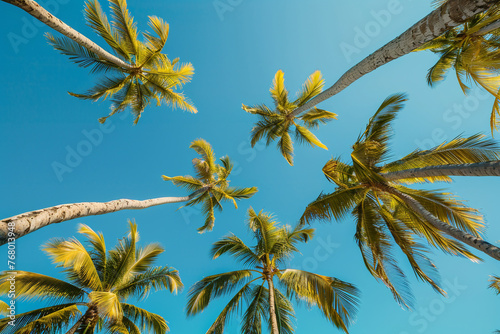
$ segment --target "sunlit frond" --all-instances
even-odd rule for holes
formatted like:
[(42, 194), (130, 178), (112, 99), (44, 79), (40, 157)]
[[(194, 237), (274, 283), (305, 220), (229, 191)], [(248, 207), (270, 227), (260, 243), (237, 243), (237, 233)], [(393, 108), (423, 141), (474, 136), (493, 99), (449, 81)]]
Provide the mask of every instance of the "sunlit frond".
[(135, 324), (140, 327), (143, 333), (151, 331), (155, 334), (164, 334), (170, 330), (167, 323), (163, 317), (159, 315), (133, 305), (125, 303), (121, 303), (121, 308), (122, 306), (124, 316), (129, 319)]

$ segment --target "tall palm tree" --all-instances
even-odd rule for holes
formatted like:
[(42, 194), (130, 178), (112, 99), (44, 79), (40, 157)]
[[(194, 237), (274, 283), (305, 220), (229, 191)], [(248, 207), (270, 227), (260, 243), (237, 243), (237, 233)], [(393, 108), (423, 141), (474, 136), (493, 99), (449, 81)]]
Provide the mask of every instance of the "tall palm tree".
[[(358, 302), (359, 293), (356, 287), (338, 279), (296, 269), (285, 269), (286, 262), (297, 250), (298, 242), (306, 242), (313, 237), (314, 230), (297, 226), (293, 229), (288, 226), (279, 227), (273, 216), (262, 211), (257, 214), (251, 207), (248, 211), (247, 224), (251, 231), (256, 242), (255, 246), (249, 247), (239, 238), (232, 234), (214, 243), (211, 253), (214, 259), (224, 254), (232, 255), (247, 268), (206, 277), (190, 288), (187, 315), (194, 315), (204, 310), (213, 299), (231, 293), (237, 288), (238, 290), (206, 333), (222, 333), (232, 314), (241, 308), (244, 300), (248, 306), (241, 323), (241, 333), (262, 333), (262, 323), (268, 323), (272, 334), (285, 333), (293, 333), (292, 319), (294, 318), (294, 310), (289, 298), (294, 297), (299, 301), (304, 301), (310, 306), (317, 306), (331, 323), (347, 333), (347, 327), (352, 321)], [(275, 282), (284, 289), (283, 293), (275, 286)]]
[(273, 110), (265, 105), (259, 105), (252, 107), (243, 105), (243, 109), (247, 112), (258, 115), (260, 119), (252, 130), (252, 136), (251, 143), (252, 147), (260, 140), (266, 138), (266, 145), (270, 145), (271, 141), (278, 140), (278, 148), (289, 164), (293, 166), (293, 145), (290, 133), (293, 126), (295, 129), (295, 137), (297, 141), (326, 149), (328, 148), (322, 143), (317, 138), (309, 129), (318, 127), (320, 123), (325, 123), (336, 118), (336, 114), (323, 110), (315, 108), (310, 109), (301, 116), (297, 117), (292, 114), (293, 110), (303, 105), (308, 101), (323, 91), (324, 82), (319, 71), (314, 72), (307, 80), (304, 84), (295, 101), (291, 102), (288, 97), (288, 92), (284, 85), (284, 74), (280, 69), (276, 74), (270, 92), (275, 106)]
[(368, 270), (390, 288), (396, 298), (402, 305), (411, 306), (411, 295), (406, 282), (405, 275), (392, 254), (392, 243), (396, 244), (407, 258), (416, 275), (428, 283), (437, 291), (442, 292), (438, 282), (436, 268), (426, 254), (428, 248), (418, 240), (423, 238), (432, 246), (452, 255), (458, 255), (477, 261), (477, 257), (464, 248), (463, 242), (500, 261), (500, 249), (479, 238), (483, 227), (482, 216), (475, 210), (467, 206), (451, 194), (436, 190), (420, 190), (409, 188), (405, 184), (428, 182), (451, 181), (450, 177), (443, 175), (386, 179), (385, 173), (421, 167), (483, 162), (499, 158), (500, 148), (492, 141), (477, 135), (466, 138), (458, 138), (426, 151), (416, 150), (403, 158), (392, 162), (387, 162), (389, 155), (390, 124), (394, 119), (406, 100), (404, 93), (389, 97), (384, 101), (354, 145), (351, 155), (352, 164), (345, 163), (336, 158), (328, 161), (323, 170), (327, 178), (338, 186), (333, 193), (322, 194), (314, 201), (308, 205), (301, 219), (302, 224), (316, 219), (331, 220), (344, 218), (350, 213), (355, 219), (357, 227), (355, 237)]
[(329, 98), (337, 94), (361, 77), (386, 64), (391, 61), (407, 54), (426, 43), (443, 34), (450, 29), (463, 23), (476, 14), (483, 12), (498, 2), (494, 0), (450, 0), (413, 25), (400, 35), (365, 58), (346, 72), (330, 87), (303, 105), (294, 110), (292, 114), (297, 116)]
[(201, 204), (206, 217), (205, 224), (198, 230), (203, 231), (212, 229), (214, 224), (214, 208), (222, 210), (221, 201), (231, 200), (237, 208), (236, 200), (249, 198), (257, 192), (257, 188), (253, 187), (248, 188), (230, 187), (229, 177), (233, 167), (231, 160), (226, 156), (220, 159), (223, 165), (216, 164), (214, 153), (209, 143), (201, 138), (192, 142), (190, 146), (200, 155), (202, 159), (193, 159), (193, 166), (198, 176), (180, 176), (172, 177), (162, 176), (166, 180), (171, 181), (176, 185), (182, 186), (192, 191), (190, 195), (181, 197), (165, 197), (143, 200), (120, 199), (107, 202), (89, 202), (65, 204), (25, 213), (0, 220), (0, 245), (6, 244), (13, 235), (18, 238), (51, 224), (58, 223), (82, 217), (105, 214), (123, 210), (142, 209), (164, 204), (184, 202), (189, 206)]
[(111, 14), (113, 19), (110, 23), (97, 0), (90, 0), (86, 2), (84, 14), (88, 25), (110, 46), (115, 55), (111, 54), (52, 15), (33, 0), (1, 0), (19, 7), (67, 37), (57, 37), (47, 34), (48, 41), (53, 47), (69, 57), (73, 62), (83, 67), (90, 67), (92, 73), (103, 73), (96, 86), (90, 89), (84, 94), (69, 93), (79, 98), (96, 101), (110, 97), (112, 101), (111, 114), (98, 120), (102, 123), (110, 116), (130, 108), (136, 117), (134, 123), (138, 122), (144, 110), (152, 101), (156, 101), (158, 106), (165, 104), (193, 112), (197, 111), (183, 94), (175, 91), (185, 83), (190, 81), (194, 71), (191, 64), (179, 64), (177, 59), (170, 61), (166, 54), (161, 53), (167, 40), (169, 29), (168, 24), (156, 16), (149, 16), (149, 26), (154, 34), (148, 33), (142, 33), (145, 43), (138, 40), (137, 26), (127, 8), (126, 0), (109, 0)]
[(497, 118), (500, 114), (500, 82), (497, 75), (500, 70), (500, 7), (496, 5), (485, 12), (477, 14), (461, 25), (449, 30), (444, 34), (430, 41), (414, 51), (429, 50), (439, 55), (438, 61), (428, 70), (427, 81), (430, 86), (444, 79), (451, 69), (454, 70), (462, 91), (467, 94), (469, 90), (469, 85), (467, 81), (477, 84), (495, 97), (490, 120), (491, 130), (498, 129), (499, 122)]
[[(54, 239), (44, 245), (43, 249), (63, 271), (67, 277), (66, 281), (33, 272), (19, 271), (15, 274), (16, 292), (16, 299), (27, 300), (36, 299), (46, 301), (48, 306), (16, 315), (15, 326), (10, 326), (7, 318), (0, 320), (0, 334), (44, 334), (48, 333), (89, 334), (102, 330), (112, 333), (148, 333), (163, 334), (169, 330), (166, 321), (159, 315), (152, 313), (133, 304), (126, 303), (131, 299), (145, 299), (151, 291), (168, 290), (175, 293), (184, 286), (176, 269), (166, 266), (151, 266), (164, 250), (160, 245), (155, 243), (140, 248), (137, 244), (139, 237), (136, 223), (130, 223), (129, 234), (112, 249), (107, 250), (103, 235), (95, 232), (87, 225), (80, 225), (79, 231), (86, 239), (86, 245), (75, 239)], [(0, 275), (0, 294), (7, 295), (10, 289), (10, 272), (5, 272)]]

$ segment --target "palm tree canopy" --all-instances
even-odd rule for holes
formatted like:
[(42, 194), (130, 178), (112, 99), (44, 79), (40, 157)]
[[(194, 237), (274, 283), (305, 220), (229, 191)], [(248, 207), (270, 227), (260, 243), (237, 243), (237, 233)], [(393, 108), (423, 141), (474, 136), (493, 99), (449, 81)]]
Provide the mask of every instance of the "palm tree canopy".
[(466, 138), (457, 138), (429, 150), (416, 150), (399, 160), (388, 162), (390, 157), (389, 142), (391, 135), (391, 123), (402, 108), (407, 96), (403, 94), (396, 94), (387, 98), (370, 120), (364, 132), (361, 133), (353, 147), (350, 164), (343, 162), (338, 158), (333, 158), (324, 165), (323, 171), (328, 180), (336, 185), (335, 192), (327, 194), (322, 194), (314, 201), (308, 205), (301, 219), (301, 223), (308, 223), (314, 220), (339, 220), (349, 215), (355, 218), (356, 226), (355, 239), (360, 249), (366, 266), (370, 273), (389, 287), (397, 301), (405, 307), (412, 307), (412, 295), (404, 273), (395, 259), (393, 252), (393, 243), (404, 253), (417, 277), (428, 283), (438, 292), (444, 292), (439, 284), (439, 277), (436, 267), (427, 255), (428, 247), (418, 241), (423, 238), (432, 246), (452, 255), (458, 255), (477, 261), (477, 257), (468, 251), (463, 244), (446, 236), (417, 214), (401, 200), (386, 191), (388, 187), (392, 187), (416, 200), (427, 210), (444, 222), (475, 236), (480, 236), (484, 226), (482, 217), (477, 210), (470, 208), (451, 194), (436, 190), (417, 190), (405, 186), (405, 184), (444, 181), (452, 181), (446, 176), (421, 178), (417, 177), (402, 180), (386, 181), (383, 174), (392, 171), (439, 165), (448, 165), (486, 161), (497, 159), (500, 154), (500, 150), (496, 144), (480, 135), (476, 135)]
[(415, 51), (429, 50), (439, 55), (439, 59), (429, 70), (427, 76), (428, 84), (432, 86), (436, 83), (443, 80), (452, 68), (454, 70), (462, 91), (466, 94), (470, 89), (468, 81), (473, 82), (495, 97), (490, 120), (491, 131), (498, 130), (500, 111), (500, 84), (498, 78), (500, 67), (500, 26), (496, 24), (500, 19), (500, 9), (499, 5), (493, 5), (488, 11), (474, 15), (467, 22), (448, 31), (444, 34), (426, 43)]
[(222, 333), (232, 314), (243, 309), (243, 303), (247, 305), (241, 324), (241, 333), (261, 333), (263, 323), (270, 323), (269, 287), (265, 286), (266, 280), (276, 278), (283, 292), (273, 286), (276, 316), (280, 333), (294, 333), (293, 325), (294, 311), (290, 298), (294, 297), (299, 302), (305, 302), (310, 306), (317, 306), (331, 323), (346, 332), (348, 326), (353, 320), (358, 302), (359, 290), (354, 286), (338, 279), (300, 270), (286, 268), (286, 262), (297, 250), (298, 243), (310, 241), (315, 230), (298, 226), (294, 228), (287, 225), (281, 227), (271, 214), (261, 212), (256, 213), (251, 207), (248, 211), (247, 224), (255, 242), (253, 246), (248, 246), (237, 236), (231, 234), (214, 243), (211, 252), (213, 260), (224, 254), (232, 255), (238, 262), (243, 263), (244, 269), (208, 276), (191, 287), (187, 307), (187, 315), (194, 315), (203, 311), (213, 299), (236, 292), (217, 318), (207, 333)]
[(190, 206), (198, 204), (202, 204), (202, 211), (206, 218), (203, 226), (197, 230), (201, 233), (212, 230), (215, 222), (215, 209), (222, 211), (222, 202), (227, 201), (231, 201), (237, 209), (236, 201), (249, 198), (257, 192), (257, 187), (243, 188), (229, 186), (230, 182), (229, 177), (234, 165), (228, 156), (220, 158), (221, 165), (217, 163), (212, 147), (208, 142), (202, 139), (197, 139), (191, 143), (190, 148), (194, 149), (196, 153), (201, 156), (192, 160), (197, 177), (189, 176), (191, 175), (170, 177), (163, 175), (163, 179), (171, 182), (175, 185), (186, 188), (197, 195), (185, 205)]
[(135, 116), (134, 125), (138, 122), (145, 108), (155, 101), (158, 106), (165, 104), (192, 112), (198, 112), (184, 95), (176, 90), (182, 88), (183, 84), (189, 82), (194, 72), (193, 66), (189, 63), (183, 64), (178, 63), (179, 59), (171, 61), (162, 51), (168, 38), (169, 26), (165, 21), (155, 16), (150, 16), (148, 24), (152, 32), (142, 32), (145, 42), (138, 40), (139, 34), (136, 24), (127, 8), (126, 0), (108, 0), (112, 18), (110, 23), (98, 0), (88, 0), (85, 5), (84, 15), (88, 25), (108, 44), (118, 58), (131, 65), (131, 68), (124, 68), (107, 60), (103, 60), (93, 52), (85, 47), (66, 37), (57, 37), (47, 34), (48, 41), (55, 49), (68, 56), (70, 60), (82, 67), (90, 68), (92, 73), (98, 73), (103, 74), (96, 86), (81, 94), (69, 93), (79, 98), (96, 101), (102, 99), (111, 98), (112, 104), (110, 115), (99, 119), (102, 124), (110, 116), (129, 108)]
[[(86, 240), (85, 245), (75, 238), (67, 240), (54, 238), (42, 247), (57, 266), (63, 268), (67, 281), (27, 271), (17, 271), (16, 280), (16, 298), (22, 300), (41, 300), (48, 303), (47, 307), (16, 315), (16, 327), (8, 325), (9, 318), (0, 320), (0, 333), (5, 334), (36, 334), (53, 333), (75, 325), (77, 329), (76, 333), (83, 333), (85, 325), (81, 320), (89, 317), (90, 311), (95, 312), (96, 316), (87, 321), (88, 333), (93, 333), (95, 328), (113, 333), (147, 333), (164, 334), (169, 330), (166, 322), (161, 316), (125, 302), (131, 298), (145, 299), (151, 291), (166, 290), (175, 293), (183, 287), (178, 271), (168, 266), (151, 266), (164, 250), (159, 244), (153, 243), (142, 247), (138, 246), (139, 234), (135, 223), (129, 222), (129, 235), (120, 240), (114, 248), (107, 250), (103, 235), (94, 231), (88, 226), (81, 224), (78, 231)], [(0, 275), (0, 294), (7, 295), (10, 288), (9, 273), (5, 272)], [(83, 317), (81, 307), (86, 307), (87, 311)]]
[(274, 110), (263, 104), (252, 107), (243, 105), (243, 110), (249, 113), (259, 115), (259, 120), (252, 130), (251, 135), (252, 137), (251, 142), (252, 148), (260, 139), (265, 139), (268, 146), (272, 141), (278, 140), (277, 147), (290, 165), (293, 165), (293, 143), (291, 137), (292, 128), (295, 128), (294, 135), (296, 140), (300, 143), (305, 143), (327, 149), (327, 147), (309, 130), (336, 118), (336, 114), (315, 107), (309, 110), (298, 117), (293, 115), (293, 111), (307, 102), (323, 91), (324, 82), (320, 72), (316, 71), (307, 79), (298, 95), (297, 99), (292, 102), (289, 99), (288, 92), (284, 85), (284, 74), (280, 69), (276, 74), (270, 91), (274, 104)]
[(497, 294), (500, 294), (500, 277), (498, 276), (491, 276), (489, 288), (491, 288), (495, 290)]

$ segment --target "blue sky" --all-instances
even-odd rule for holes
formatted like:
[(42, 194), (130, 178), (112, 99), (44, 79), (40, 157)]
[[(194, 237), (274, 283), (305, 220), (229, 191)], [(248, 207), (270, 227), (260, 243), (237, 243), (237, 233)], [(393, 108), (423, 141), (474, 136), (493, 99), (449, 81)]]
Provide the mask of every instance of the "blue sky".
[[(432, 89), (427, 86), (424, 74), (437, 58), (429, 53), (410, 54), (370, 73), (336, 96), (320, 104), (322, 108), (339, 114), (339, 119), (320, 128), (315, 134), (330, 150), (296, 146), (295, 166), (290, 167), (274, 147), (250, 149), (249, 134), (255, 118), (241, 110), (241, 104), (271, 103), (268, 91), (277, 70), (284, 70), (286, 87), (293, 95), (313, 71), (320, 70), (329, 86), (358, 61), (398, 35), (432, 10), (429, 1), (324, 1), (191, 0), (187, 1), (129, 0), (129, 7), (141, 29), (146, 30), (147, 15), (160, 16), (170, 24), (170, 34), (165, 50), (169, 57), (194, 64), (196, 74), (184, 90), (200, 111), (195, 115), (163, 107), (149, 107), (136, 127), (132, 125), (133, 117), (127, 114), (111, 117), (104, 128), (96, 120), (109, 113), (109, 102), (92, 103), (71, 97), (66, 91), (82, 92), (93, 85), (95, 78), (50, 48), (43, 35), (51, 29), (33, 24), (33, 19), (21, 10), (5, 3), (0, 3), (0, 36), (2, 71), (1, 166), (0, 216), (5, 217), (58, 204), (89, 201), (105, 201), (122, 198), (143, 199), (166, 196), (181, 196), (187, 193), (160, 179), (163, 174), (170, 176), (192, 174), (191, 160), (196, 156), (188, 147), (191, 141), (202, 137), (211, 143), (218, 157), (228, 154), (237, 164), (232, 180), (234, 186), (258, 186), (259, 192), (253, 198), (241, 202), (238, 211), (229, 205), (217, 217), (214, 231), (201, 235), (195, 232), (204, 220), (197, 208), (178, 210), (179, 205), (168, 205), (137, 211), (125, 211), (52, 225), (18, 240), (17, 269), (59, 276), (39, 246), (51, 238), (75, 236), (78, 222), (103, 232), (110, 245), (125, 233), (128, 219), (136, 219), (143, 243), (160, 241), (166, 250), (159, 263), (177, 267), (186, 286), (184, 292), (176, 296), (163, 292), (152, 294), (144, 306), (169, 320), (172, 333), (205, 333), (222, 307), (224, 300), (216, 302), (200, 315), (186, 319), (184, 309), (188, 287), (204, 276), (238, 268), (237, 264), (226, 258), (211, 260), (208, 254), (211, 244), (230, 231), (248, 240), (244, 223), (247, 207), (275, 213), (281, 222), (295, 224), (307, 204), (321, 192), (334, 189), (322, 176), (321, 167), (332, 156), (349, 157), (349, 150), (370, 117), (388, 95), (406, 91), (410, 98), (394, 125), (393, 147), (395, 159), (419, 147), (427, 148), (461, 134), (488, 133), (492, 100), (477, 90), (465, 98), (453, 77)], [(500, 328), (498, 317), (500, 298), (487, 288), (489, 275), (499, 275), (498, 264), (486, 257), (480, 265), (436, 252), (433, 257), (449, 294), (447, 300), (409, 274), (416, 299), (414, 312), (403, 311), (393, 299), (388, 289), (368, 274), (354, 241), (354, 223), (347, 219), (341, 223), (316, 224), (316, 238), (301, 247), (301, 253), (291, 261), (291, 266), (311, 270), (356, 284), (363, 293), (356, 323), (350, 328), (350, 333), (440, 334), (445, 333), (490, 333)], [(495, 192), (499, 185), (496, 179), (466, 178), (445, 186), (483, 213), (488, 227), (486, 238), (498, 244), (500, 237)], [(41, 4), (71, 26), (103, 45), (84, 24), (82, 0), (40, 0)], [(341, 333), (323, 318), (318, 310), (297, 306), (296, 333), (324, 332)], [(67, 164), (68, 152), (79, 149), (89, 151), (80, 159), (72, 159), (70, 168), (63, 173), (54, 170), (56, 164)], [(100, 133), (94, 144), (84, 147), (89, 134)], [(226, 333), (239, 333), (236, 317)], [(35, 304), (20, 305), (20, 311), (31, 309)], [(12, 43), (17, 35), (24, 39)]]

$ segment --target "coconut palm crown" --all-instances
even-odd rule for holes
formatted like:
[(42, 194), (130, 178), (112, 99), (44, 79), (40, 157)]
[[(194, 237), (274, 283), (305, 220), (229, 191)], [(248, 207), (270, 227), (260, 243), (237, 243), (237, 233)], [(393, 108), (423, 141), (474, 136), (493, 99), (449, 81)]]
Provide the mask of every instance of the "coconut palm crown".
[(280, 69), (276, 74), (270, 91), (275, 107), (272, 109), (263, 104), (252, 107), (243, 105), (243, 110), (249, 113), (258, 115), (260, 119), (256, 124), (252, 130), (251, 137), (252, 135), (251, 143), (252, 147), (260, 140), (265, 138), (267, 146), (276, 139), (278, 148), (289, 164), (293, 166), (293, 143), (291, 137), (292, 128), (295, 128), (294, 135), (296, 140), (300, 143), (305, 143), (327, 149), (327, 147), (309, 130), (336, 118), (336, 114), (315, 107), (307, 111), (300, 116), (294, 116), (293, 111), (306, 103), (317, 95), (322, 92), (324, 84), (320, 71), (314, 72), (307, 80), (304, 84), (295, 101), (289, 101), (288, 92), (284, 85), (284, 74)]
[(229, 177), (234, 165), (228, 156), (220, 158), (221, 164), (217, 164), (214, 152), (210, 144), (203, 139), (198, 139), (191, 143), (190, 148), (192, 148), (202, 157), (193, 159), (192, 163), (196, 173), (196, 177), (190, 176), (191, 175), (170, 177), (163, 175), (164, 180), (173, 182), (176, 185), (187, 189), (192, 192), (192, 199), (188, 201), (185, 206), (202, 205), (202, 211), (206, 218), (203, 226), (197, 230), (201, 233), (212, 230), (215, 222), (215, 209), (222, 211), (222, 202), (227, 201), (232, 201), (236, 209), (238, 207), (236, 200), (251, 198), (257, 191), (257, 187), (242, 188), (229, 186)]
[[(67, 279), (63, 280), (28, 271), (18, 271), (15, 277), (16, 291), (16, 300), (40, 300), (48, 303), (46, 307), (16, 315), (15, 326), (8, 325), (9, 318), (0, 319), (0, 334), (16, 334), (79, 333), (92, 334), (102, 330), (109, 333), (138, 334), (144, 333), (165, 334), (169, 329), (166, 322), (160, 315), (152, 313), (133, 304), (126, 303), (130, 299), (145, 299), (151, 291), (166, 290), (176, 292), (184, 286), (176, 269), (166, 266), (151, 266), (164, 250), (159, 244), (153, 243), (140, 248), (137, 244), (139, 237), (136, 223), (130, 223), (128, 236), (120, 240), (113, 249), (107, 249), (103, 235), (95, 232), (87, 225), (80, 225), (78, 232), (86, 238), (86, 245), (75, 239), (54, 239), (44, 245), (43, 249), (63, 271)], [(5, 272), (0, 275), (0, 294), (5, 295), (9, 294), (11, 273)]]
[[(358, 302), (359, 291), (355, 286), (335, 278), (295, 269), (286, 269), (286, 262), (296, 252), (298, 243), (310, 240), (313, 236), (314, 229), (300, 227), (280, 226), (271, 214), (261, 212), (257, 213), (250, 207), (247, 223), (255, 241), (255, 246), (248, 246), (233, 233), (214, 243), (211, 252), (213, 259), (225, 254), (233, 256), (236, 260), (244, 265), (244, 269), (208, 276), (191, 287), (187, 307), (187, 315), (194, 315), (203, 311), (216, 298), (236, 292), (206, 333), (222, 333), (232, 314), (244, 309), (243, 304), (247, 305), (241, 324), (241, 333), (262, 333), (262, 325), (269, 326), (272, 334), (294, 332), (293, 324), (294, 310), (290, 298), (294, 298), (299, 302), (305, 302), (310, 306), (316, 306), (333, 325), (347, 332), (347, 326), (352, 322)], [(277, 286), (273, 285), (276, 280)]]
[(432, 86), (436, 83), (443, 80), (450, 71), (454, 69), (457, 80), (463, 92), (468, 93), (470, 89), (469, 82), (476, 84), (495, 97), (490, 120), (491, 131), (498, 130), (500, 111), (500, 81), (498, 77), (500, 69), (500, 9), (499, 5), (494, 5), (486, 12), (477, 14), (461, 25), (449, 30), (444, 34), (426, 43), (415, 51), (429, 50), (439, 55), (439, 59), (429, 70), (427, 76), (428, 85)]
[[(451, 194), (437, 190), (421, 190), (409, 188), (404, 184), (444, 181), (452, 181), (448, 176), (416, 177), (389, 181), (384, 178), (384, 173), (422, 167), (479, 162), (498, 159), (500, 150), (494, 142), (477, 135), (466, 138), (458, 138), (428, 150), (416, 150), (399, 160), (388, 162), (390, 151), (388, 146), (391, 133), (391, 123), (402, 108), (407, 96), (403, 94), (396, 94), (387, 98), (370, 120), (366, 128), (353, 146), (351, 156), (352, 163), (346, 163), (337, 158), (332, 159), (325, 164), (323, 171), (328, 180), (337, 185), (334, 192), (320, 195), (317, 199), (308, 205), (300, 220), (303, 224), (317, 219), (329, 221), (342, 219), (350, 215), (354, 218), (356, 225), (355, 239), (359, 247), (365, 264), (370, 273), (385, 284), (392, 292), (396, 300), (404, 307), (412, 307), (412, 294), (405, 275), (393, 254), (394, 244), (403, 252), (417, 277), (430, 285), (438, 292), (444, 292), (439, 284), (439, 277), (436, 267), (427, 255), (428, 247), (419, 240), (427, 241), (430, 246), (440, 249), (446, 253), (461, 256), (475, 261), (479, 259), (467, 250), (463, 244), (447, 235), (449, 230), (467, 233), (479, 239), (483, 227), (483, 219), (477, 210), (470, 208)], [(448, 229), (439, 230), (426, 218), (430, 215), (444, 224)], [(420, 212), (414, 211), (415, 206), (419, 208)], [(424, 217), (421, 212), (429, 214)]]
[(88, 25), (110, 46), (116, 56), (131, 66), (126, 68), (118, 64), (102, 59), (93, 52), (85, 47), (66, 37), (57, 37), (47, 34), (48, 41), (53, 47), (69, 57), (73, 62), (83, 67), (90, 67), (92, 73), (103, 73), (97, 85), (83, 94), (69, 93), (73, 96), (94, 101), (101, 99), (111, 98), (112, 103), (110, 115), (99, 119), (102, 124), (108, 117), (129, 108), (135, 116), (134, 125), (138, 122), (145, 108), (154, 101), (158, 106), (165, 104), (192, 112), (198, 111), (182, 93), (176, 91), (189, 81), (195, 70), (190, 63), (180, 64), (177, 59), (170, 61), (166, 54), (162, 53), (169, 33), (169, 26), (163, 19), (150, 15), (148, 24), (153, 33), (143, 32), (144, 42), (138, 40), (139, 34), (136, 24), (127, 8), (126, 0), (109, 0), (112, 21), (110, 22), (97, 0), (88, 0), (85, 5), (84, 15)]

